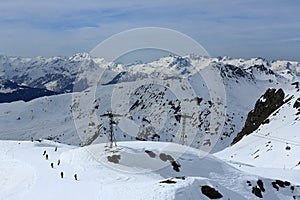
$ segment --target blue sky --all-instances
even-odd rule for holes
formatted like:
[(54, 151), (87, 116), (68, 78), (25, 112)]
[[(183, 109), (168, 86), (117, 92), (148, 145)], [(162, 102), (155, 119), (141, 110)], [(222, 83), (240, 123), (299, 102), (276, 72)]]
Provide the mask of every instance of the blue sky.
[(69, 56), (77, 52), (89, 52), (100, 42), (112, 35), (128, 29), (149, 26), (169, 28), (179, 31), (191, 37), (197, 41), (213, 56), (224, 56), (249, 58), (258, 56), (270, 59), (279, 59), (300, 60), (300, 1), (296, 0), (187, 0), (158, 1), (122, 0), (101, 1), (97, 0), (76, 1), (64, 0), (9, 0), (11, 1), (0, 1), (0, 54), (27, 56), (54, 56), (58, 55)]

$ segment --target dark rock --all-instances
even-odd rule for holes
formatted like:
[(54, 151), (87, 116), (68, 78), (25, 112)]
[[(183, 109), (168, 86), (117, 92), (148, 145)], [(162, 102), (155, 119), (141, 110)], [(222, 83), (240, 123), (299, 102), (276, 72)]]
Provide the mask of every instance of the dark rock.
[(294, 191), (295, 188), (296, 187), (292, 186), (290, 187), (291, 191)]
[(267, 119), (263, 121), (262, 124), (267, 124), (271, 121), (268, 119)]
[(276, 183), (277, 182), (272, 182), (272, 185), (278, 192), (279, 188)]
[(280, 180), (276, 180), (276, 184), (283, 188), (285, 187), (285, 183), (284, 182)]
[(142, 102), (139, 101), (139, 100), (135, 100), (137, 101), (130, 107), (129, 111), (131, 111), (138, 107)]
[(181, 165), (175, 161), (172, 161), (171, 163), (173, 167), (173, 171), (174, 170), (177, 172), (181, 171), (180, 170)]
[(117, 84), (117, 83), (122, 81), (122, 79), (129, 73), (125, 72), (121, 72), (115, 76), (112, 80), (107, 83), (106, 83), (102, 85), (108, 85)]
[(284, 183), (285, 186), (290, 186), (292, 184), (290, 182), (286, 181)]
[(278, 89), (278, 90), (269, 88), (269, 89), (260, 97), (265, 99), (265, 101), (257, 100), (257, 101), (253, 110), (249, 112), (244, 126), (241, 132), (237, 134), (237, 135), (233, 140), (232, 145), (236, 143), (242, 139), (245, 135), (249, 135), (250, 134), (257, 129), (271, 114), (285, 103), (284, 100), (285, 95), (282, 89)]
[(295, 102), (293, 106), (293, 108), (297, 109), (299, 112), (298, 111), (297, 116), (300, 112), (300, 96)]
[(199, 106), (203, 99), (204, 98), (196, 97), (194, 99), (196, 102), (198, 106)]
[(154, 158), (156, 155), (154, 152), (147, 150), (144, 151), (152, 158)]
[(177, 182), (170, 179), (168, 179), (166, 180), (160, 181), (160, 183), (174, 184)]
[(263, 197), (261, 191), (258, 187), (253, 187), (252, 189), (252, 193), (256, 195), (257, 197), (262, 198)]
[(174, 161), (174, 158), (170, 155), (163, 153), (162, 152), (159, 156), (162, 161), (166, 161), (169, 160), (170, 162)]
[(108, 161), (110, 162), (117, 163), (115, 164), (119, 163), (120, 157), (121, 159), (120, 155), (114, 155), (110, 156), (107, 156)]
[(248, 186), (252, 186), (251, 182), (249, 181), (247, 181)]
[(295, 82), (290, 85), (295, 85), (295, 88), (298, 89), (299, 89), (299, 82)]
[(258, 187), (259, 187), (262, 192), (265, 192), (265, 190), (262, 180), (259, 179), (257, 182)]
[(139, 141), (148, 141), (144, 138), (136, 137), (135, 139)]
[(201, 187), (201, 192), (206, 196), (211, 199), (219, 199), (223, 197), (223, 196), (220, 192), (213, 188), (209, 186), (206, 185)]
[(155, 133), (155, 134), (152, 135), (151, 138), (153, 141), (156, 137), (159, 141), (160, 139), (160, 135), (159, 135)]
[(174, 178), (179, 179), (185, 180), (185, 176), (178, 176)]

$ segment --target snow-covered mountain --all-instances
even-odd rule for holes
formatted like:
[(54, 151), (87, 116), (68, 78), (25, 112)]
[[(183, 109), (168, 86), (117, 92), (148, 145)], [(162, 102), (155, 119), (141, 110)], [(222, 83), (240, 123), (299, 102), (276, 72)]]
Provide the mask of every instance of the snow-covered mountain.
[[(47, 58), (43, 57), (31, 58), (25, 58), (0, 55), (0, 70), (1, 80), (8, 81), (12, 81), (19, 85), (33, 88), (46, 89), (58, 93), (72, 92), (74, 87), (81, 91), (92, 85), (92, 83), (85, 82), (89, 72), (93, 72), (99, 68), (109, 68), (116, 72), (122, 73), (115, 79), (110, 81), (116, 82), (116, 79), (125, 81), (135, 80), (143, 77), (152, 75), (161, 78), (177, 77), (180, 75), (184, 75), (188, 76), (200, 68), (208, 65), (211, 63), (221, 63), (225, 65), (232, 65), (250, 71), (258, 79), (262, 79), (265, 74), (276, 72), (276, 75), (282, 76), (291, 81), (297, 81), (300, 73), (300, 63), (293, 61), (275, 61), (269, 62), (261, 58), (255, 58), (248, 60), (227, 58), (229, 57), (217, 58), (198, 57), (194, 55), (183, 57), (173, 56), (165, 57), (153, 62), (144, 64), (140, 63), (128, 64), (124, 65), (107, 62), (103, 59), (99, 58), (94, 58), (86, 53), (79, 53), (69, 57), (53, 57)], [(11, 92), (0, 87), (0, 93), (6, 93)], [(194, 67), (196, 61), (198, 68)], [(136, 75), (134, 78), (132, 74)]]
[[(0, 56), (0, 71), (1, 79), (5, 80), (9, 80), (23, 86), (27, 86), (33, 88), (47, 89), (56, 93), (64, 93), (73, 91), (74, 85), (81, 84), (79, 88), (85, 89), (88, 87), (88, 83), (85, 82), (85, 71), (92, 71), (100, 66), (104, 67), (106, 64), (103, 59), (95, 58), (91, 58), (89, 54), (85, 53), (78, 53), (68, 58), (64, 57), (55, 57), (47, 58), (43, 57), (31, 58), (25, 58), (5, 56)], [(1, 89), (0, 92), (2, 93), (6, 93), (10, 92)]]
[[(228, 147), (237, 135), (244, 127), (248, 114), (255, 106), (256, 101), (270, 88), (282, 89), (284, 97), (292, 90), (297, 90), (297, 71), (299, 64), (293, 63), (289, 69), (294, 76), (292, 81), (277, 73), (281, 68), (272, 67), (269, 62), (262, 59), (241, 60), (226, 58), (209, 58), (193, 56), (179, 57), (173, 56), (161, 58), (160, 60), (145, 64), (125, 65), (108, 63), (98, 58), (92, 58), (87, 54), (78, 54), (68, 59), (56, 58), (35, 58), (40, 61), (38, 67), (27, 67), (18, 77), (28, 77), (23, 80), (30, 80), (31, 74), (35, 74), (34, 79), (43, 75), (42, 71), (48, 71), (47, 75), (52, 71), (48, 68), (54, 63), (61, 67), (54, 67), (54, 73), (73, 75), (72, 80), (80, 80), (77, 85), (73, 82), (69, 84), (80, 91), (87, 87), (92, 86), (82, 92), (35, 99), (28, 103), (16, 102), (0, 105), (3, 114), (1, 115), (3, 124), (0, 136), (3, 139), (16, 139), (45, 138), (57, 140), (75, 145), (82, 145), (95, 135), (105, 135), (109, 128), (108, 119), (99, 117), (107, 112), (111, 111), (124, 115), (119, 119), (122, 126), (115, 127), (117, 140), (149, 140), (172, 141), (180, 143), (180, 139), (183, 128), (183, 115), (189, 115), (185, 132), (191, 132), (191, 136), (187, 135), (186, 142), (197, 148), (213, 145), (213, 153)], [(15, 63), (25, 62), (34, 63), (33, 59), (27, 59), (5, 57), (1, 59)], [(128, 134), (126, 128), (128, 123), (134, 124), (134, 133)], [(212, 95), (223, 86), (224, 92), (223, 96)], [(220, 77), (224, 86), (215, 85), (216, 77)], [(95, 72), (102, 73), (100, 79), (97, 75), (90, 78)], [(213, 133), (217, 136), (215, 142), (209, 135)], [(19, 123), (18, 127), (14, 127), (15, 119)], [(211, 120), (219, 124), (212, 127)], [(81, 140), (77, 136), (75, 129), (80, 134)], [(69, 123), (69, 126), (60, 126), (65, 123)], [(33, 71), (41, 71), (40, 75)], [(66, 66), (70, 67), (68, 74)], [(30, 83), (25, 81), (22, 85)], [(269, 100), (265, 103), (269, 105)], [(271, 107), (270, 112), (274, 111)]]
[[(121, 64), (109, 63), (100, 58), (93, 58), (85, 53), (66, 58), (61, 57), (28, 59), (0, 56), (1, 81), (0, 92), (1, 101), (0, 108), (0, 140), (36, 140), (45, 139), (72, 145), (64, 147), (66, 152), (60, 156), (78, 167), (89, 168), (84, 162), (108, 171), (91, 160), (81, 160), (86, 156), (84, 148), (103, 149), (103, 145), (98, 143), (108, 143), (111, 132), (118, 144), (122, 144), (125, 150), (116, 154), (112, 159), (126, 157), (129, 152), (144, 152), (137, 158), (145, 161), (145, 150), (157, 154), (158, 149), (162, 148), (160, 142), (184, 144), (204, 152), (200, 157), (212, 152), (223, 161), (209, 155), (202, 160), (194, 157), (192, 152), (187, 158), (179, 158), (178, 162), (189, 167), (192, 162), (197, 168), (189, 168), (180, 173), (155, 171), (155, 185), (163, 178), (170, 182), (181, 183), (166, 190), (169, 196), (162, 196), (162, 199), (180, 199), (187, 195), (186, 190), (193, 194), (188, 198), (193, 199), (197, 196), (204, 199), (203, 190), (214, 191), (208, 187), (216, 188), (225, 199), (255, 199), (261, 196), (265, 199), (297, 199), (299, 194), (291, 184), (300, 184), (295, 175), (299, 174), (298, 142), (299, 118), (299, 78), (300, 66), (299, 62), (279, 61), (268, 62), (260, 57), (248, 60), (227, 58), (209, 58), (192, 55), (183, 57), (170, 56), (148, 63)], [(9, 101), (3, 100), (10, 95), (33, 89), (44, 91), (40, 95), (25, 97)], [(222, 166), (224, 175), (219, 171), (199, 173), (198, 168), (205, 168), (206, 159), (212, 159), (206, 166)], [(141, 184), (136, 177), (131, 184), (154, 188), (153, 194), (161, 189), (146, 184), (143, 175)], [(36, 151), (34, 146), (39, 143), (20, 142), (32, 151)], [(191, 176), (188, 183), (175, 176)], [(159, 143), (145, 142), (120, 143), (120, 141), (155, 141)], [(93, 144), (92, 146), (69, 151), (76, 146), (83, 146)], [(132, 162), (121, 159), (122, 168)], [(200, 191), (199, 187), (204, 183), (209, 186)], [(143, 164), (129, 168), (146, 168)], [(264, 178), (250, 176), (246, 173), (255, 174)], [(261, 187), (260, 179), (264, 183), (264, 192)], [(188, 164), (183, 164), (186, 160), (193, 160)], [(3, 142), (4, 147), (11, 144)], [(50, 142), (51, 146), (60, 144)], [(241, 181), (237, 183), (232, 177)], [(116, 198), (120, 196), (103, 196)], [(14, 100), (30, 100), (28, 102)], [(239, 183), (242, 188), (236, 188)], [(105, 188), (109, 194), (110, 188)], [(112, 187), (119, 187), (118, 183)], [(135, 190), (131, 195), (136, 195)], [(171, 154), (177, 154), (172, 150)], [(233, 168), (239, 168), (242, 172)], [(248, 186), (244, 187), (244, 181)], [(39, 163), (36, 167), (41, 168)]]

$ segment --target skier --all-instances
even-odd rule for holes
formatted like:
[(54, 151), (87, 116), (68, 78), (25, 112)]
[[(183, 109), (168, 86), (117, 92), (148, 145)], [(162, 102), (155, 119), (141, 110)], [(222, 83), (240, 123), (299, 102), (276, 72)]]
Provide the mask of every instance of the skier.
[(48, 154), (46, 154), (46, 160), (48, 160)]
[(60, 161), (59, 159), (57, 165), (59, 166), (60, 165)]
[(77, 182), (78, 178), (77, 180), (77, 174), (74, 174), (74, 177)]
[(44, 150), (43, 155), (43, 157), (46, 153), (46, 150)]
[(57, 151), (57, 147), (55, 147), (55, 153)]
[(52, 162), (51, 164), (51, 168), (54, 168), (54, 166)]
[(62, 179), (64, 175), (62, 171), (60, 174)]

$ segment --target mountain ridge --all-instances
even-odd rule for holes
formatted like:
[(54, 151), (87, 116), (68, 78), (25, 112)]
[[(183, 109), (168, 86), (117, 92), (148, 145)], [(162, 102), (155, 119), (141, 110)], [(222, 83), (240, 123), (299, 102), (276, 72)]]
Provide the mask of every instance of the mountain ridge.
[[(181, 56), (174, 56), (164, 57), (158, 60), (144, 64), (134, 64), (129, 66), (125, 64), (116, 64), (108, 62), (101, 58), (96, 58), (91, 56), (87, 53), (78, 53), (68, 57), (52, 57), (48, 58), (44, 57), (30, 58), (25, 58), (0, 55), (0, 73), (2, 78), (8, 80), (13, 81), (21, 85), (25, 85), (34, 88), (46, 89), (58, 93), (72, 92), (74, 85), (78, 82), (82, 81), (85, 78), (79, 76), (85, 71), (95, 70), (97, 68), (110, 69), (119, 73), (128, 71), (126, 73), (136, 72), (149, 74), (151, 70), (157, 72), (161, 66), (164, 66), (162, 70), (169, 69), (166, 71), (159, 71), (163, 75), (176, 76), (193, 74), (192, 66), (196, 64), (194, 61), (198, 61), (201, 66), (196, 66), (197, 69), (205, 67), (212, 63), (216, 63), (232, 65), (248, 71), (250, 70), (265, 71), (269, 73), (275, 73), (279, 76), (281, 76), (290, 81), (298, 81), (300, 73), (300, 63), (293, 61), (272, 61), (270, 62), (261, 58), (253, 58), (248, 60), (242, 59), (235, 59), (227, 57), (217, 58), (200, 57), (193, 55), (179, 57)], [(87, 85), (85, 88), (92, 85)]]
[[(136, 123), (133, 136), (126, 134), (126, 128), (116, 127), (115, 130), (118, 134), (117, 140), (133, 140), (137, 139), (148, 140), (159, 138), (163, 141), (174, 141), (179, 142), (179, 135), (175, 136), (175, 132), (180, 133), (182, 129), (182, 121), (179, 115), (188, 114), (192, 116), (189, 127), (184, 131), (196, 131), (194, 138), (185, 139), (194, 147), (199, 148), (204, 146), (208, 148), (213, 147), (215, 153), (229, 146), (237, 135), (244, 127), (248, 113), (255, 108), (255, 103), (269, 88), (280, 89), (287, 91), (296, 89), (297, 85), (290, 85), (299, 79), (296, 75), (292, 80), (281, 75), (266, 60), (259, 58), (246, 61), (239, 59), (221, 58), (214, 58), (198, 57), (194, 55), (183, 57), (173, 56), (165, 57), (147, 64), (138, 64), (129, 66), (106, 62), (102, 59), (96, 57), (94, 62), (89, 54), (77, 54), (69, 58), (65, 58), (66, 62), (75, 63), (69, 71), (73, 72), (72, 80), (73, 89), (67, 92), (76, 91), (78, 92), (53, 97), (37, 99), (28, 104), (17, 103), (27, 107), (23, 112), (32, 118), (23, 117), (10, 105), (3, 106), (4, 113), (12, 112), (15, 119), (20, 119), (20, 130), (23, 134), (22, 139), (39, 138), (49, 138), (75, 145), (81, 145), (97, 134), (104, 138), (109, 128), (107, 119), (97, 119), (98, 116), (115, 109), (115, 113), (124, 113), (124, 117), (120, 119), (120, 123)], [(42, 109), (37, 106), (41, 104), (49, 106), (43, 108), (45, 115), (55, 109), (58, 113), (64, 110), (65, 113), (52, 117), (61, 124), (65, 122), (71, 125), (64, 128), (58, 128), (55, 134), (52, 133), (54, 121), (48, 120), (50, 129), (47, 129), (46, 123), (42, 134), (35, 130), (24, 133), (28, 125), (21, 123), (25, 119), (29, 122), (33, 119), (33, 124), (45, 123), (42, 117), (31, 117), (39, 114), (34, 111)], [(221, 85), (224, 84), (224, 97), (211, 96), (219, 86), (214, 83), (216, 76), (222, 77)], [(9, 131), (11, 125), (9, 121), (3, 125), (3, 131)], [(56, 64), (62, 62), (60, 57), (46, 62)], [(209, 132), (219, 134), (219, 140), (213, 139), (213, 135), (209, 136)], [(168, 117), (164, 129), (159, 122), (164, 120), (164, 117)], [(2, 139), (16, 138), (6, 134), (2, 134)], [(224, 126), (217, 125), (212, 126), (211, 118)], [(172, 105), (179, 108), (179, 114), (172, 110)], [(65, 108), (58, 111), (54, 105), (60, 105)], [(71, 124), (73, 119), (80, 124), (76, 127)], [(155, 126), (156, 130), (146, 134), (145, 130), (153, 130)], [(101, 78), (97, 77), (98, 72), (102, 73)], [(297, 69), (297, 63), (294, 68), (290, 66), (289, 69)], [(160, 77), (161, 82), (157, 82), (157, 76)], [(78, 132), (81, 139), (73, 133)], [(213, 110), (218, 110), (218, 114), (214, 114)], [(221, 122), (219, 118), (224, 118), (225, 122)], [(118, 95), (115, 101), (113, 94)], [(99, 67), (99, 63), (107, 68)], [(30, 72), (25, 80), (29, 80)], [(46, 63), (43, 67), (50, 67)], [(206, 73), (207, 79), (202, 76)], [(44, 61), (46, 58), (38, 58)], [(65, 68), (56, 67), (60, 70)], [(80, 69), (76, 72), (75, 67)]]

